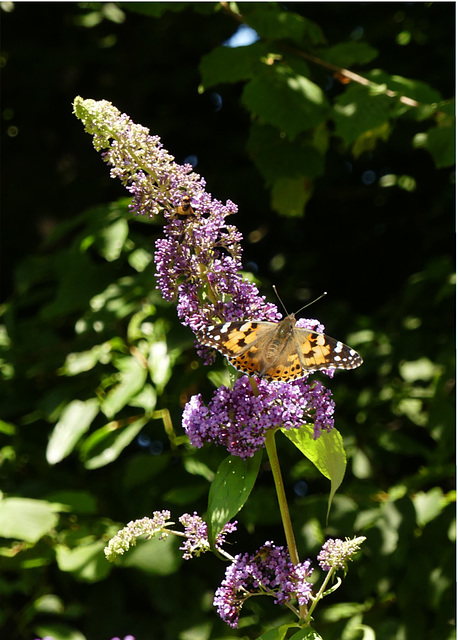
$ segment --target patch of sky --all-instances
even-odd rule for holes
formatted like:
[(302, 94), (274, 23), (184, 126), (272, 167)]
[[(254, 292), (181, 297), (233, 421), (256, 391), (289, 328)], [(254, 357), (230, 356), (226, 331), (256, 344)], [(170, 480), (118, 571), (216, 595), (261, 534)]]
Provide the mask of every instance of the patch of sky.
[(247, 25), (242, 24), (238, 28), (236, 32), (227, 40), (223, 44), (223, 46), (234, 48), (238, 47), (247, 46), (259, 40), (259, 37), (256, 31)]

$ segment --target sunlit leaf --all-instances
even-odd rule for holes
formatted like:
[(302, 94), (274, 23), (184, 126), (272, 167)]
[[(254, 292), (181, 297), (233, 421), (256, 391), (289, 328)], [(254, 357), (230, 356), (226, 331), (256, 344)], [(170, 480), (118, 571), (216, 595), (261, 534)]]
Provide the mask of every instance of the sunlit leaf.
[(101, 540), (91, 543), (78, 546), (74, 548), (69, 548), (63, 545), (56, 545), (56, 559), (60, 570), (66, 572), (72, 573), (78, 581), (87, 582), (95, 582), (100, 580), (107, 576), (111, 569), (110, 565), (107, 561), (103, 553), (105, 546), (105, 542)]
[(213, 545), (216, 536), (225, 524), (240, 511), (250, 494), (256, 480), (262, 456), (262, 450), (259, 450), (253, 457), (244, 460), (236, 456), (229, 456), (220, 464), (214, 480), (211, 485), (209, 495), (207, 520), (209, 541)]
[(53, 430), (47, 447), (46, 454), (47, 459), (50, 464), (56, 464), (72, 452), (76, 444), (84, 433), (88, 430), (92, 422), (99, 411), (99, 402), (95, 399), (91, 399), (84, 402), (79, 400), (75, 400), (68, 405), (63, 412), (61, 418), (55, 426)]
[(149, 418), (143, 417), (135, 420), (126, 426), (120, 426), (113, 422), (99, 429), (89, 436), (82, 446), (80, 455), (86, 469), (95, 469), (106, 465), (117, 459), (122, 452), (134, 439), (140, 432), (147, 422)]
[(110, 390), (102, 404), (102, 409), (107, 417), (112, 417), (126, 405), (132, 397), (136, 395), (143, 387), (147, 377), (147, 370), (145, 366), (139, 362), (137, 358), (133, 357), (127, 357), (119, 360), (117, 364), (120, 371), (118, 383)]
[(56, 526), (58, 521), (58, 516), (55, 512), (54, 506), (43, 500), (37, 500), (26, 498), (12, 498), (0, 499), (0, 536), (6, 538), (10, 538), (27, 541), (32, 543), (36, 542), (44, 535)]
[(331, 481), (331, 486), (328, 504), (328, 516), (330, 509), (333, 497), (338, 488), (342, 482), (346, 468), (346, 455), (341, 435), (335, 428), (328, 432), (323, 432), (318, 439), (313, 440), (313, 425), (305, 424), (299, 429), (281, 430), (295, 445), (317, 468), (325, 477)]

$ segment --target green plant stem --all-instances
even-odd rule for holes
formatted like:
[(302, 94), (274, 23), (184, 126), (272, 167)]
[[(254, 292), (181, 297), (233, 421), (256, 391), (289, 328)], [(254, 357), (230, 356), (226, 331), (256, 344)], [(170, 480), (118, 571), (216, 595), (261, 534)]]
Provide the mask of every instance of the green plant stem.
[[(299, 557), (293, 530), (280, 467), (275, 441), (275, 430), (269, 429), (266, 434), (266, 448), (273, 476), (283, 525), (289, 553), (292, 563), (295, 565), (299, 563)], [(299, 607), (301, 620), (306, 620), (307, 616), (307, 606), (303, 605)]]
[(320, 589), (314, 599), (306, 618), (306, 622), (310, 621), (313, 612), (318, 603), (322, 598), (325, 591), (327, 585), (332, 576), (335, 572), (334, 566), (328, 573)]
[(273, 429), (269, 429), (266, 434), (266, 448), (274, 480), (284, 530), (290, 556), (293, 564), (299, 564), (299, 558), (293, 530), (290, 517), (289, 510), (283, 483), (280, 466), (277, 453), (275, 441), (275, 434)]

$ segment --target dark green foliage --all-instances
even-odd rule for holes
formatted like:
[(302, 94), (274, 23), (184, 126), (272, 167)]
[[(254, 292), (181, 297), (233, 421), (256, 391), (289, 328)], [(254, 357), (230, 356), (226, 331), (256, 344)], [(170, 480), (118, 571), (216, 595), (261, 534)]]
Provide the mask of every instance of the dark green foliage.
[[(3, 14), (3, 150), (3, 303), (0, 333), (0, 482), (1, 578), (0, 636), (14, 640), (42, 637), (100, 640), (131, 633), (139, 640), (255, 638), (277, 627), (305, 639), (304, 631), (288, 628), (293, 616), (266, 601), (252, 599), (243, 610), (241, 629), (231, 632), (216, 616), (210, 603), (226, 566), (211, 554), (184, 563), (175, 540), (141, 543), (114, 568), (101, 553), (106, 541), (129, 521), (168, 507), (176, 520), (184, 511), (206, 513), (209, 487), (226, 452), (208, 446), (194, 452), (181, 431), (181, 409), (188, 398), (199, 391), (208, 399), (213, 388), (194, 348), (192, 334), (177, 322), (175, 306), (164, 303), (155, 289), (152, 249), (162, 225), (131, 217), (121, 185), (113, 181), (70, 109), (75, 95), (109, 100), (160, 137), (179, 163), (193, 154), (213, 196), (241, 205), (235, 224), (244, 232), (245, 269), (256, 273), (265, 295), (274, 281), (291, 312), (325, 289), (330, 295), (306, 313), (321, 318), (329, 333), (356, 347), (366, 361), (357, 371), (338, 374), (330, 384), (337, 404), (336, 425), (344, 440), (349, 465), (326, 522), (329, 482), (284, 436), (276, 439), (301, 556), (314, 558), (326, 536), (367, 536), (360, 559), (352, 564), (342, 586), (316, 610), (314, 626), (326, 640), (362, 638), (371, 627), (378, 640), (449, 640), (453, 637), (454, 587), (454, 191), (450, 168), (455, 161), (453, 89), (454, 8), (451, 3), (285, 3), (240, 3), (241, 18), (215, 3), (17, 4), (13, 12)], [(252, 552), (267, 540), (283, 543), (270, 472), (264, 460), (254, 489), (237, 517), (240, 524), (231, 553)], [(232, 49), (222, 46), (243, 21), (261, 37), (251, 46)], [(334, 66), (361, 74), (370, 84), (348, 83)]]

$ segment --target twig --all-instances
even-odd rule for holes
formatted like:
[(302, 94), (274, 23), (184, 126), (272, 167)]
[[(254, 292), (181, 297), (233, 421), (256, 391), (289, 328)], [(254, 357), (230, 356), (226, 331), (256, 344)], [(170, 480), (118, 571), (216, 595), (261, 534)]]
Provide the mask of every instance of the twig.
[[(350, 70), (325, 61), (318, 57), (287, 45), (277, 42), (277, 46), (285, 51), (301, 57), (317, 65), (327, 69), (348, 79), (349, 80), (365, 86), (378, 86), (363, 76), (355, 73)], [(224, 10), (239, 23), (243, 24), (244, 20), (242, 15), (232, 10), (228, 2), (224, 1), (220, 3)], [(417, 108), (421, 105), (419, 102), (406, 96), (399, 96), (399, 101), (407, 106)], [(397, 93), (387, 88), (384, 92), (388, 97), (393, 98), (398, 97)]]

